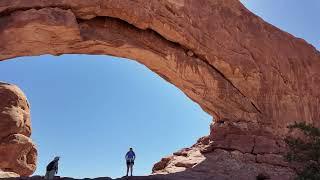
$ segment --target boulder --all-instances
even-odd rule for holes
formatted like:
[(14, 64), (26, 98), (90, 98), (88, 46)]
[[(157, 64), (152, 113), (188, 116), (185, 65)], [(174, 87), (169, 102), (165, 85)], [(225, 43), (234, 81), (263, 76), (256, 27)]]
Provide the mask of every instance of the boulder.
[(22, 134), (26, 136), (30, 136), (31, 134), (30, 110), (26, 97), (22, 91), (16, 86), (1, 82), (0, 83), (0, 139), (8, 136), (8, 135), (17, 133)]
[(33, 173), (36, 169), (37, 151), (35, 146), (31, 140), (31, 139), (21, 134), (13, 134), (1, 140), (0, 147), (0, 166), (3, 171), (7, 172), (13, 172), (18, 174), (22, 176), (27, 176)]
[(1, 82), (0, 85), (0, 169), (2, 169), (2, 176), (16, 176), (12, 173), (15, 173), (24, 176), (30, 175), (34, 172), (36, 168), (37, 152), (36, 148), (34, 144), (30, 138), (31, 132), (30, 111), (28, 102), (24, 94), (17, 86)]

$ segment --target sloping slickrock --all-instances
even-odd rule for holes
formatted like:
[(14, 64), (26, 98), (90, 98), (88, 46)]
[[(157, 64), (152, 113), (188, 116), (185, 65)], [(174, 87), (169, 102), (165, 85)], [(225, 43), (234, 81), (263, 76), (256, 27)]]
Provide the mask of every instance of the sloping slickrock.
[(265, 174), (273, 180), (292, 180), (295, 176), (295, 172), (289, 167), (287, 162), (285, 162), (283, 156), (274, 154), (260, 154), (244, 153), (238, 150), (233, 150), (217, 148), (212, 149), (208, 152), (204, 152), (204, 149), (210, 147), (212, 142), (208, 144), (203, 144), (201, 140), (191, 148), (187, 150), (184, 149), (178, 152), (173, 155), (161, 160), (161, 161), (154, 166), (164, 161), (167, 163), (165, 167), (156, 166), (158, 167), (153, 169), (154, 175), (159, 174), (165, 174), (165, 178), (180, 179), (213, 180), (256, 180), (256, 177), (260, 174)]

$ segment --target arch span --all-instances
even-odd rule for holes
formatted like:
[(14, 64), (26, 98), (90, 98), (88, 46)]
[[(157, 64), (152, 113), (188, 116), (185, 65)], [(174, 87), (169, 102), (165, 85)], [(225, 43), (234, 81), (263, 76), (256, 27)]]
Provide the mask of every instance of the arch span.
[[(210, 144), (200, 152), (218, 152), (214, 149), (223, 149), (229, 153), (235, 150), (243, 155), (247, 153), (255, 157), (255, 163), (265, 163), (274, 166), (287, 166), (278, 162), (270, 162), (268, 156), (277, 157), (282, 152), (283, 144), (282, 138), (287, 134), (286, 126), (295, 121), (305, 121), (319, 126), (320, 113), (318, 109), (319, 102), (320, 70), (320, 53), (313, 47), (302, 40), (295, 37), (272, 26), (250, 12), (237, 0), (218, 0), (212, 1), (182, 0), (138, 1), (124, 0), (119, 1), (87, 0), (61, 0), (57, 1), (45, 0), (1, 0), (0, 5), (0, 59), (5, 60), (13, 57), (46, 54), (56, 55), (73, 53), (82, 54), (105, 54), (133, 59), (143, 64), (180, 89), (189, 97), (215, 118), (217, 122), (213, 125), (210, 137), (200, 140)], [(163, 170), (168, 164), (162, 168), (155, 168)]]

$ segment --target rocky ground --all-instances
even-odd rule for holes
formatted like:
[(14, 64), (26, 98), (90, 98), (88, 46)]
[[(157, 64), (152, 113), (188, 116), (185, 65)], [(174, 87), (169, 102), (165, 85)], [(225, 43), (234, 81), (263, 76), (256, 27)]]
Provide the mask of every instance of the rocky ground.
[[(66, 177), (62, 177), (56, 176), (55, 179), (58, 180), (165, 180), (169, 179), (164, 177), (158, 176), (139, 176), (125, 177), (114, 179), (107, 177), (102, 177), (90, 179), (90, 178), (77, 179)], [(44, 178), (39, 176), (35, 176), (33, 177), (28, 177), (22, 178), (24, 177), (14, 178), (4, 178), (7, 180), (41, 180)]]

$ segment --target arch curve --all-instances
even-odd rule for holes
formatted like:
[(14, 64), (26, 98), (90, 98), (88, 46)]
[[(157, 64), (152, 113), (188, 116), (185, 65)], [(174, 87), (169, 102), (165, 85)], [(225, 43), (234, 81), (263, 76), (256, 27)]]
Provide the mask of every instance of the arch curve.
[[(212, 1), (182, 0), (138, 1), (124, 0), (119, 1), (87, 0), (60, 0), (56, 1), (46, 0), (1, 0), (0, 5), (0, 61), (15, 57), (48, 54), (58, 55), (63, 54), (103, 54), (133, 59), (141, 63), (180, 89), (189, 97), (215, 118), (218, 122), (212, 125), (210, 136), (201, 140), (201, 152), (217, 152), (213, 149), (223, 149), (229, 152), (235, 150), (255, 156), (260, 155), (264, 157), (278, 155), (281, 151), (283, 138), (287, 133), (286, 126), (295, 121), (304, 121), (320, 126), (319, 98), (320, 76), (320, 53), (313, 47), (306, 42), (276, 28), (250, 12), (237, 0), (218, 0)], [(280, 164), (270, 163), (275, 166)]]

